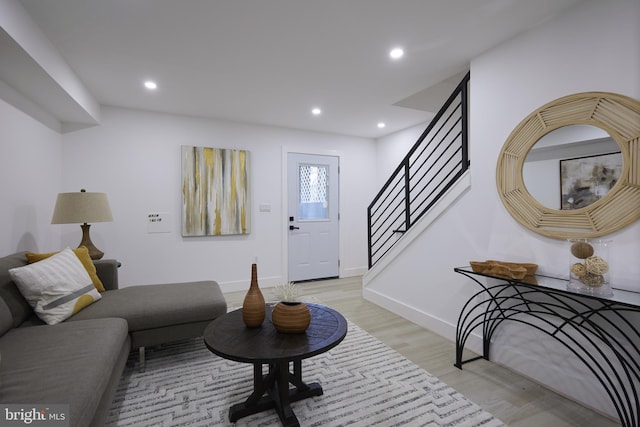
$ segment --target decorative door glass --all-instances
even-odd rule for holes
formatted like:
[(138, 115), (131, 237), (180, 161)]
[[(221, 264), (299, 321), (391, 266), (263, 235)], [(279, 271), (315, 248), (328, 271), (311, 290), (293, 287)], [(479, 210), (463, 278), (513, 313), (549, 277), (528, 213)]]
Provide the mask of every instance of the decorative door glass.
[(328, 178), (329, 172), (328, 165), (300, 164), (298, 176), (299, 182), (298, 220), (329, 220), (328, 191), (329, 186)]

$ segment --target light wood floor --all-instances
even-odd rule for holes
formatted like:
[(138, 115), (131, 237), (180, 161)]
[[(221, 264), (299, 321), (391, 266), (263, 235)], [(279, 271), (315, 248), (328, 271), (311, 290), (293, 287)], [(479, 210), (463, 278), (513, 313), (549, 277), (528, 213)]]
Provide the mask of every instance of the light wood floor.
[[(337, 310), (350, 320), (430, 373), (434, 375), (510, 426), (515, 427), (561, 427), (565, 426), (588, 427), (602, 427), (615, 426), (619, 424), (547, 389), (509, 370), (483, 359), (464, 365), (463, 371), (454, 367), (455, 351), (454, 343), (432, 332), (414, 324), (362, 298), (361, 277), (300, 283), (303, 295), (316, 297), (321, 303)], [(240, 307), (246, 291), (225, 293), (229, 307)], [(269, 290), (265, 288), (264, 294), (268, 300)]]

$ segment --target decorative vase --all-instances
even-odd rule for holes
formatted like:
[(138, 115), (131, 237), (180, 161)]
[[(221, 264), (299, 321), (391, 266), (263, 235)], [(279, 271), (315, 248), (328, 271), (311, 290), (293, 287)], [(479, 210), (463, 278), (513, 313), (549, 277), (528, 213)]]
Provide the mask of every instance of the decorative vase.
[(250, 328), (260, 327), (265, 317), (265, 301), (262, 293), (258, 285), (257, 274), (257, 264), (252, 264), (250, 288), (245, 297), (243, 303), (243, 310), (242, 315), (245, 325)]
[(570, 278), (569, 289), (579, 292), (603, 296), (609, 296), (613, 295), (610, 283), (610, 264), (609, 249), (612, 243), (612, 240), (573, 239), (569, 239), (570, 249), (570, 258), (569, 262)]
[(310, 323), (311, 317), (310, 310), (306, 304), (299, 302), (280, 302), (273, 307), (272, 316), (272, 323), (277, 331), (283, 333), (290, 333), (292, 334), (305, 332)]

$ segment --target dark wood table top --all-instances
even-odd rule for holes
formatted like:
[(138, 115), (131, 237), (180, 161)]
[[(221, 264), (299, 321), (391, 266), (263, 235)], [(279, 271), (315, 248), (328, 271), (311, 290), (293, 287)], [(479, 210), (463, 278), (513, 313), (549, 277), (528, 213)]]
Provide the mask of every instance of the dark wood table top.
[(226, 359), (248, 363), (262, 363), (266, 364), (305, 359), (322, 353), (338, 345), (345, 338), (347, 331), (347, 321), (340, 313), (328, 307), (316, 304), (307, 303), (311, 313), (311, 321), (308, 329), (303, 334), (286, 334), (277, 332), (271, 321), (271, 312), (273, 305), (267, 304), (265, 320), (260, 328), (247, 328), (242, 319), (242, 308), (219, 317), (209, 324), (204, 333), (204, 342), (208, 349), (214, 353)]

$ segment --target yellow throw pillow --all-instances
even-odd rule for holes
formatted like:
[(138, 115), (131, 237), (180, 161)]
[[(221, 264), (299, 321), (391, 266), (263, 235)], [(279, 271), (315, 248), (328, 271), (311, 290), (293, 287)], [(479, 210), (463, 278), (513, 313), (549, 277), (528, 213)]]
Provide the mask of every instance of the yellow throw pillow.
[[(97, 274), (96, 268), (89, 254), (88, 250), (85, 246), (81, 246), (72, 250), (87, 271), (96, 289), (100, 292), (104, 292), (106, 289)], [(52, 256), (60, 252), (38, 253), (27, 252), (26, 256), (28, 263), (34, 263), (43, 260)]]
[(66, 249), (42, 261), (8, 270), (10, 276), (23, 296), (42, 320), (50, 325), (56, 324), (70, 317), (102, 297), (91, 282), (89, 275), (77, 256), (67, 247)]

